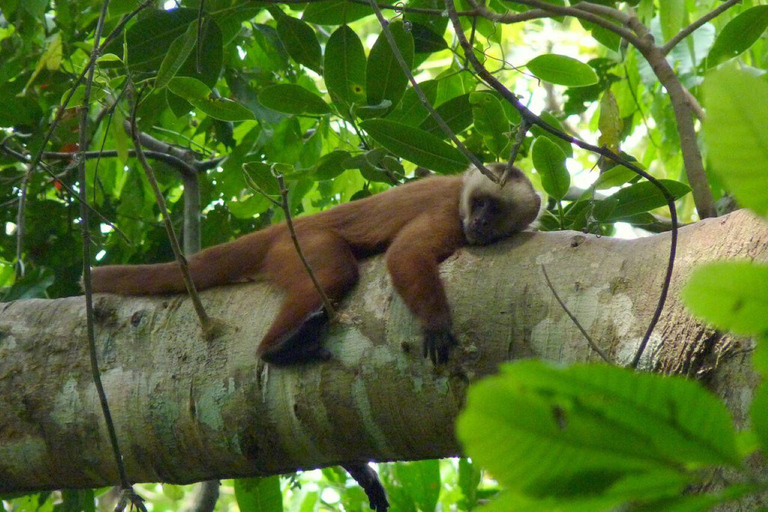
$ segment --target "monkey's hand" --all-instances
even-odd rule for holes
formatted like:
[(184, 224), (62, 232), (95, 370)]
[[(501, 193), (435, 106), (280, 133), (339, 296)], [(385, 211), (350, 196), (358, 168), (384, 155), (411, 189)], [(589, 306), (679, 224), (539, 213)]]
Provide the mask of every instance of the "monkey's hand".
[(424, 329), (423, 350), (423, 357), (429, 357), (434, 364), (443, 364), (447, 362), (450, 348), (458, 344), (450, 329)]
[(368, 464), (361, 463), (359, 464), (351, 464), (342, 466), (358, 483), (362, 487), (369, 499), (369, 505), (371, 509), (377, 512), (386, 512), (390, 505), (388, 501), (387, 494), (377, 474)]
[(322, 346), (321, 340), (325, 333), (329, 318), (324, 308), (320, 308), (310, 314), (293, 330), (276, 341), (274, 348), (261, 354), (262, 360), (275, 365), (288, 365), (319, 361), (328, 361), (331, 357), (330, 352)]

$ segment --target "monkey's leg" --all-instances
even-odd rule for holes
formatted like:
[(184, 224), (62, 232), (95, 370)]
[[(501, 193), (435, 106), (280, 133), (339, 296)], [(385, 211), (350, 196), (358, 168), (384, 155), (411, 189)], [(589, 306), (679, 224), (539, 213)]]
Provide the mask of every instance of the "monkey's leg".
[[(287, 293), (278, 315), (259, 346), (258, 353), (266, 362), (284, 365), (319, 360), (327, 360), (331, 355), (321, 344), (328, 318), (320, 296), (298, 256), (290, 238), (286, 235), (283, 239), (275, 242), (264, 262), (264, 273)], [(330, 233), (299, 233), (299, 242), (316, 279), (330, 300), (338, 301), (354, 286), (358, 278), (358, 267), (356, 259), (345, 241)]]
[(455, 251), (464, 241), (459, 220), (451, 216), (452, 211), (423, 215), (413, 220), (398, 233), (386, 253), (387, 265), (395, 288), (411, 311), (421, 322), (424, 334), (423, 355), (430, 358), (435, 364), (447, 362), (450, 347), (457, 344), (451, 330), (452, 324), (450, 311), (444, 287), (439, 275), (438, 265)]
[(386, 491), (381, 482), (376, 472), (367, 463), (361, 463), (357, 464), (349, 464), (342, 466), (358, 483), (362, 487), (369, 499), (369, 505), (371, 509), (377, 512), (386, 512), (389, 508), (389, 504)]

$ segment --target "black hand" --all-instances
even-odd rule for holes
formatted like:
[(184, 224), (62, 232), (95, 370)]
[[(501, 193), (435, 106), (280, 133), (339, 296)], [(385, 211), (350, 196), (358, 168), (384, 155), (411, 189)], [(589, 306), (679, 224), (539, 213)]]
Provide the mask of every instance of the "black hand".
[(434, 364), (443, 364), (447, 362), (450, 348), (458, 344), (450, 329), (424, 329), (423, 352), (423, 357), (429, 357)]
[(308, 315), (301, 324), (288, 334), (277, 341), (275, 349), (263, 354), (262, 359), (270, 364), (279, 365), (287, 365), (319, 361), (328, 361), (331, 357), (330, 352), (322, 346), (321, 341), (326, 329), (329, 318), (325, 309), (321, 308)]
[(342, 466), (358, 483), (362, 487), (369, 499), (369, 505), (371, 509), (377, 512), (386, 512), (390, 506), (387, 498), (387, 494), (377, 474), (368, 464), (361, 463), (359, 464), (351, 464)]

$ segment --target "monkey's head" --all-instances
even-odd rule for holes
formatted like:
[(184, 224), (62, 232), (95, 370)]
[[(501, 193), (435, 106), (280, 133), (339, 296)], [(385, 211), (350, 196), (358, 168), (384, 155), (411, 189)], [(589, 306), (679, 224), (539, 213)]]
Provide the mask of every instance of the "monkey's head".
[[(541, 199), (524, 173), (517, 168), (513, 168), (504, 187), (500, 187), (485, 176), (474, 166), (465, 173), (459, 208), (463, 230), (468, 243), (474, 245), (482, 245), (489, 244), (523, 230), (533, 222), (539, 214), (541, 206)], [(505, 164), (497, 163), (486, 166), (499, 176), (504, 172)]]

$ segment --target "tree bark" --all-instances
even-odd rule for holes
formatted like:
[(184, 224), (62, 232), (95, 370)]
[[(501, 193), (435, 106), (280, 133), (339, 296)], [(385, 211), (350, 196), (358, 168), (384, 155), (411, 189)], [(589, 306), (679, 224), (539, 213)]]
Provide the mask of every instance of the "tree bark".
[[(103, 378), (130, 480), (188, 483), (208, 479), (275, 474), (354, 461), (410, 460), (454, 456), (461, 452), (453, 430), (469, 383), (496, 371), (501, 362), (528, 357), (567, 362), (599, 360), (554, 298), (540, 270), (544, 264), (558, 294), (598, 345), (622, 366), (632, 358), (655, 307), (665, 270), (669, 244), (669, 233), (636, 240), (601, 238), (574, 232), (525, 233), (491, 247), (464, 249), (441, 266), (454, 314), (454, 330), (460, 342), (446, 366), (438, 368), (421, 358), (420, 329), (390, 285), (381, 257), (363, 263), (361, 282), (341, 306), (341, 320), (331, 328), (326, 343), (334, 358), (326, 363), (283, 368), (267, 367), (255, 356), (255, 348), (277, 310), (281, 296), (265, 282), (217, 288), (201, 294), (208, 313), (229, 325), (223, 337), (206, 343), (189, 300), (185, 296), (154, 297), (95, 296), (96, 333)], [(56, 300), (24, 300), (0, 305), (0, 492), (110, 485), (118, 480), (89, 368), (82, 296)], [(741, 423), (758, 380), (749, 361), (750, 341), (720, 335), (689, 316), (679, 300), (679, 291), (693, 267), (715, 259), (767, 259), (768, 229), (760, 219), (742, 211), (682, 228), (670, 298), (641, 364), (646, 369), (704, 377), (724, 397)]]

